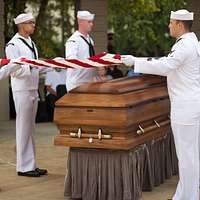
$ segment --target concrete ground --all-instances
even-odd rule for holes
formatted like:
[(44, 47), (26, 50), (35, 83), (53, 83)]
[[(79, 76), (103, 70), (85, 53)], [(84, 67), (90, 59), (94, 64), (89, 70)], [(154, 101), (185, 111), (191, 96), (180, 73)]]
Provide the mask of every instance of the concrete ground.
[[(20, 177), (16, 175), (15, 168), (15, 121), (0, 121), (0, 186), (1, 190), (0, 195), (0, 200), (69, 200), (63, 196), (64, 184), (64, 178), (66, 171), (67, 148), (59, 147), (53, 145), (53, 137), (57, 132), (56, 126), (52, 123), (41, 123), (37, 124), (36, 144), (37, 160), (38, 166), (41, 168), (47, 168), (49, 172), (49, 175), (38, 178)], [(142, 200), (165, 200), (172, 197), (175, 190), (177, 181), (177, 177), (173, 177), (160, 186), (155, 188), (152, 192), (143, 192)]]

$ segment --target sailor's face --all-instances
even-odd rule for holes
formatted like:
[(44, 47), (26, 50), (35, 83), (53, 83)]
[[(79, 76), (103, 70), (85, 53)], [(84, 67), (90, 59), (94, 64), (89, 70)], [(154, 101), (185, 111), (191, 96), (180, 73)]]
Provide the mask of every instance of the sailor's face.
[(92, 30), (93, 24), (94, 26), (93, 20), (82, 20), (82, 24), (84, 28), (84, 30), (88, 33), (90, 33)]
[(27, 21), (21, 24), (22, 25), (25, 32), (31, 35), (32, 34), (34, 33), (35, 29), (35, 21)]
[(177, 20), (170, 19), (169, 25), (168, 25), (170, 33), (171, 38), (172, 37), (175, 37), (176, 38), (178, 34), (179, 28), (179, 24)]

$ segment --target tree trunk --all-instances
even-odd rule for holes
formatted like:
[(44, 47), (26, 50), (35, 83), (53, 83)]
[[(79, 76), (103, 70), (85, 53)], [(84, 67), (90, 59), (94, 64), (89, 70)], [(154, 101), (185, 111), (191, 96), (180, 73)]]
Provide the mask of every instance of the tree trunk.
[(62, 1), (59, 3), (61, 3), (61, 7), (60, 11), (61, 15), (61, 36), (62, 44), (61, 51), (61, 55), (64, 55), (65, 51), (64, 45), (66, 37), (65, 39), (65, 22), (64, 18), (65, 12), (64, 0), (60, 0)]
[[(38, 15), (36, 19), (36, 27), (42, 27), (44, 20), (46, 20), (45, 17), (45, 13), (49, 0), (40, 0), (40, 6)], [(34, 40), (37, 40), (38, 33), (37, 28), (33, 36)]]
[(80, 4), (81, 2), (80, 1), (82, 0), (75, 0), (75, 7), (74, 11), (75, 21), (75, 27), (76, 31), (78, 29), (77, 16), (76, 18), (77, 13), (81, 6)]

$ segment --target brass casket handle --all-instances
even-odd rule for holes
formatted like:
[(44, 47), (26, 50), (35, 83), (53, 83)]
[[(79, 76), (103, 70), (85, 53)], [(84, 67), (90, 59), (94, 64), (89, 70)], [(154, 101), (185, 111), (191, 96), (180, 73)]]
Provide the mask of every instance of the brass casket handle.
[(112, 135), (110, 134), (102, 134), (102, 129), (99, 129), (98, 132), (97, 136), (98, 134), (98, 138), (99, 140), (104, 139), (112, 139)]
[(77, 138), (88, 138), (88, 142), (91, 143), (93, 142), (93, 139), (100, 139), (98, 140), (107, 139), (112, 139), (112, 135), (110, 134), (104, 134), (102, 133), (102, 129), (98, 129), (98, 130), (97, 134), (92, 134), (82, 133), (82, 129), (80, 128), (79, 128), (77, 133), (71, 132), (70, 131), (70, 135), (69, 133), (70, 137)]
[(73, 137), (81, 138), (82, 132), (81, 128), (79, 128), (77, 133), (72, 132), (71, 131), (70, 136)]
[(141, 125), (137, 126), (139, 127), (139, 130), (137, 130), (137, 134), (140, 135), (144, 133), (145, 131), (142, 127)]
[(155, 119), (154, 122), (159, 129), (160, 127), (160, 125)]
[(155, 120), (153, 121), (155, 124), (150, 126), (146, 128), (143, 128), (140, 124), (138, 127), (139, 129), (135, 132), (139, 135), (141, 135), (145, 133), (146, 132), (148, 132), (161, 127), (166, 125), (170, 123), (170, 120), (168, 119), (164, 120), (166, 121), (159, 122)]

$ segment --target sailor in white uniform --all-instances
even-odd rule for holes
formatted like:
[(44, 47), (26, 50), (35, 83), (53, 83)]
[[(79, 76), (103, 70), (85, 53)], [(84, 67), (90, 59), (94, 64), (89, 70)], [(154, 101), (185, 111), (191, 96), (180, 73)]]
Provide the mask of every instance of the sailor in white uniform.
[[(39, 169), (36, 164), (34, 135), (35, 133), (35, 119), (37, 110), (38, 102), (38, 95), (39, 73), (39, 69), (32, 67), (28, 65), (21, 65), (19, 70), (16, 71), (11, 74), (11, 83), (12, 89), (16, 112), (16, 146), (17, 162), (16, 169), (19, 176), (23, 176), (38, 177), (42, 175), (47, 174), (47, 170)], [(31, 13), (24, 13), (17, 16), (14, 20), (15, 24), (17, 25), (18, 31), (12, 39), (8, 43), (6, 47), (6, 57), (9, 59), (14, 59), (18, 58), (23, 57), (31, 59), (38, 59), (38, 54), (37, 49), (33, 41), (31, 40), (30, 35), (34, 33), (35, 27), (35, 23), (34, 18)]]
[[(85, 59), (95, 55), (94, 48), (94, 43), (92, 39), (89, 34), (91, 31), (93, 26), (94, 14), (92, 14), (88, 11), (78, 11), (77, 15), (78, 23), (78, 29), (67, 41), (65, 45), (65, 54), (67, 59)], [(90, 69), (84, 68), (82, 69), (67, 69), (67, 74), (66, 83), (67, 91), (69, 91), (78, 86), (84, 83), (88, 82), (92, 82), (92, 79), (95, 74), (96, 70), (94, 69)]]
[(177, 188), (172, 200), (199, 200), (199, 145), (200, 123), (200, 48), (196, 34), (190, 31), (194, 14), (186, 10), (179, 10), (175, 12), (171, 12), (169, 27), (171, 36), (177, 39), (171, 50), (171, 51), (167, 57), (163, 57), (157, 60), (154, 59), (150, 60), (130, 56), (126, 56), (121, 60), (128, 66), (134, 65), (135, 72), (167, 76), (167, 83), (169, 95), (171, 103), (171, 124), (175, 141), (176, 150), (179, 164), (179, 180)]

